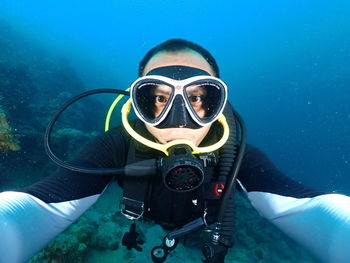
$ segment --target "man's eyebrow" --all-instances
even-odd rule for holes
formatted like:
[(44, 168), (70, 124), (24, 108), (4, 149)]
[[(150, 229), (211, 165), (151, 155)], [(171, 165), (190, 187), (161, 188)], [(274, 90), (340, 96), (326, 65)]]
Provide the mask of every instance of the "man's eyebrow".
[(201, 87), (200, 85), (196, 85), (194, 86), (190, 86), (186, 88), (187, 91), (193, 93), (206, 93), (206, 90)]
[(154, 90), (154, 93), (160, 93), (169, 95), (171, 92), (167, 87), (164, 87), (160, 85), (157, 85)]

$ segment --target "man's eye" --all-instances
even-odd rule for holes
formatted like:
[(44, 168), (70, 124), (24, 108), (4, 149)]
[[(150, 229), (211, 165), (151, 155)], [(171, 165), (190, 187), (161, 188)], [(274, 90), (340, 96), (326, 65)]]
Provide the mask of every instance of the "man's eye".
[(189, 99), (191, 103), (198, 103), (202, 101), (202, 96), (198, 95), (194, 95), (196, 96), (190, 96)]
[(157, 95), (156, 97), (155, 95), (155, 102), (158, 103), (166, 103), (167, 102), (167, 98), (166, 97), (161, 95)]

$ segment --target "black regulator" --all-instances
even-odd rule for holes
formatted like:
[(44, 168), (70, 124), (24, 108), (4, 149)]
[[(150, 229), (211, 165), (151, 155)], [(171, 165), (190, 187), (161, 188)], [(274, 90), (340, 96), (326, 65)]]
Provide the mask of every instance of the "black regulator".
[(159, 164), (159, 168), (162, 174), (163, 182), (168, 189), (172, 191), (179, 192), (186, 192), (191, 191), (196, 189), (203, 183), (204, 179), (204, 170), (203, 166), (202, 161), (198, 160), (192, 153), (191, 149), (188, 145), (184, 144), (181, 144), (172, 146), (168, 150), (169, 156), (160, 159)]

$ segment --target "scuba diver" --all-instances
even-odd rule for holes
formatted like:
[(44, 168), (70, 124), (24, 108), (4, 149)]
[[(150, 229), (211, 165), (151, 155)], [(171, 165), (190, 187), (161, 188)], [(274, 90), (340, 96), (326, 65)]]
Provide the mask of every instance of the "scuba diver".
[[(246, 143), (246, 133), (243, 120), (227, 100), (229, 88), (220, 78), (218, 65), (212, 55), (199, 45), (182, 39), (170, 39), (151, 49), (139, 63), (139, 78), (135, 80), (127, 91), (101, 91), (87, 92), (74, 98), (65, 104), (49, 124), (45, 137), (45, 147), (50, 158), (61, 167), (57, 172), (30, 186), (0, 193), (0, 262), (12, 263), (25, 262), (47, 245), (52, 239), (68, 227), (97, 200), (109, 183), (116, 180), (123, 190), (123, 196), (120, 202), (120, 212), (132, 221), (130, 228), (121, 241), (126, 248), (141, 251), (143, 243), (136, 227), (137, 219), (155, 222), (168, 231), (161, 244), (153, 248), (150, 258), (154, 262), (165, 262), (168, 255), (176, 248), (179, 239), (200, 229), (209, 229), (212, 233), (208, 240), (202, 241), (203, 263), (223, 263), (229, 248), (233, 246), (234, 224), (234, 195), (236, 189), (243, 192), (257, 211), (289, 236), (309, 250), (321, 262), (349, 263), (350, 239), (350, 197), (343, 195), (314, 190), (283, 175), (259, 149)], [(62, 111), (80, 98), (99, 92), (111, 92), (131, 96), (122, 107), (122, 126), (109, 129), (109, 121), (106, 122), (106, 131), (89, 142), (71, 164), (57, 158), (50, 146), (50, 136), (52, 127)], [(131, 106), (137, 116), (136, 120), (128, 121)]]

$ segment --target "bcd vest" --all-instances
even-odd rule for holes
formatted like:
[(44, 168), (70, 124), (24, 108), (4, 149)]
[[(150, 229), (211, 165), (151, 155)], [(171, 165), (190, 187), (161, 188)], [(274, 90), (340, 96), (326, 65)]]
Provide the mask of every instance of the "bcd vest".
[[(206, 218), (209, 224), (214, 222), (220, 206), (219, 201), (223, 187), (226, 182), (226, 178), (218, 178), (217, 173), (218, 168), (217, 166), (219, 157), (218, 152), (195, 155), (197, 158), (203, 162), (205, 177), (203, 184), (198, 188), (190, 192), (180, 193), (174, 192), (166, 188), (163, 183), (160, 173), (153, 174), (148, 176), (139, 177), (125, 176), (119, 183), (123, 188), (123, 213), (134, 218), (141, 218), (154, 221), (166, 229), (173, 229), (183, 225), (196, 218), (203, 216), (205, 211), (207, 214)], [(161, 157), (164, 153), (150, 148), (130, 138), (128, 142), (129, 149), (128, 153), (127, 164), (143, 160)], [(211, 139), (203, 142), (207, 145), (217, 141), (222, 132), (222, 127), (216, 123), (212, 125), (207, 137)], [(150, 136), (143, 123), (136, 120), (133, 124), (135, 129), (144, 136)]]

